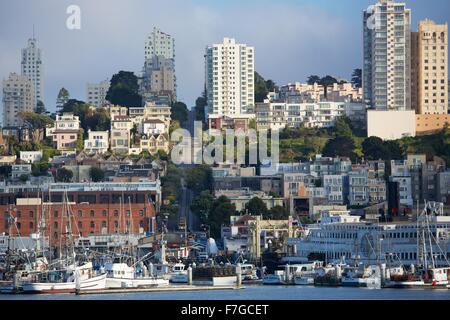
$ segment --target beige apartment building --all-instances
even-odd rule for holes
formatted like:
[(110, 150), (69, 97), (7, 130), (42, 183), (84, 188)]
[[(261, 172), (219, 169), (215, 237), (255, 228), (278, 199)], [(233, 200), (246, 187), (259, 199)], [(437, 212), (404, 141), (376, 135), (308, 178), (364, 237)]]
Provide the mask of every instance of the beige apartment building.
[(427, 19), (419, 22), (418, 32), (412, 34), (412, 54), (412, 62), (413, 68), (412, 75), (413, 79), (412, 84), (413, 92), (417, 92), (412, 101), (417, 113), (422, 115), (439, 114), (447, 114), (448, 110), (448, 24), (437, 24), (433, 21)]
[(19, 112), (33, 112), (36, 104), (34, 86), (32, 81), (26, 76), (19, 75), (15, 73), (11, 73), (7, 79), (3, 81), (3, 127), (18, 126), (23, 124), (21, 119), (17, 116)]

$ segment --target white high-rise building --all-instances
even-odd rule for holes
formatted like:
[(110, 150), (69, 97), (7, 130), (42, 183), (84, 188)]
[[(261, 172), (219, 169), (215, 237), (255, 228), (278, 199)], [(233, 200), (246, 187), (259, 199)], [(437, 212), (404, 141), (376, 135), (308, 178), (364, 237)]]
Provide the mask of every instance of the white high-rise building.
[(254, 48), (243, 44), (239, 44), (232, 38), (224, 38), (223, 43), (215, 44), (206, 48), (205, 63), (205, 70), (208, 110), (209, 115), (227, 116), (243, 114), (253, 112), (254, 106)]
[(44, 101), (43, 92), (44, 88), (43, 77), (42, 51), (37, 45), (37, 41), (34, 37), (28, 40), (28, 46), (22, 50), (21, 69), (21, 74), (28, 77), (34, 86), (35, 101), (36, 105), (33, 109), (36, 108), (38, 101)]
[(386, 0), (380, 0), (379, 2), (365, 10), (363, 17), (364, 39), (364, 57), (363, 78), (364, 100), (372, 108), (376, 110), (411, 110), (411, 104), (411, 10), (406, 8), (405, 4)]
[(88, 83), (87, 85), (87, 89), (86, 93), (87, 99), (86, 98), (87, 103), (93, 106), (100, 107), (109, 103), (106, 99), (106, 96), (110, 86), (110, 80), (106, 80), (99, 83)]
[(161, 31), (161, 30), (155, 27), (146, 39), (145, 48), (145, 61), (143, 69), (141, 88), (141, 92), (144, 96), (146, 93), (171, 93), (173, 100), (176, 100), (176, 89), (175, 58), (175, 39), (170, 35)]
[(21, 120), (17, 115), (20, 112), (33, 112), (36, 105), (35, 98), (34, 88), (33, 84), (28, 77), (16, 74), (17, 73), (11, 73), (8, 79), (3, 81), (3, 126), (7, 127), (16, 126), (20, 126), (23, 124)]
[(175, 59), (175, 42), (174, 38), (170, 35), (161, 31), (159, 28), (154, 27), (153, 31), (149, 34), (146, 40), (145, 47), (145, 60), (151, 59), (154, 55), (158, 56), (162, 56), (167, 59)]

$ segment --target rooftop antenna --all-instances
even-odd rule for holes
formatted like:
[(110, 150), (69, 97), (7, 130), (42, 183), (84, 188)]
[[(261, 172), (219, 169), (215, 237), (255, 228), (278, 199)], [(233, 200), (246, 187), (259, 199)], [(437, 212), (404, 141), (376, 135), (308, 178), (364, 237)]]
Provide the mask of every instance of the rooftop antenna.
[(33, 23), (33, 31), (32, 38), (35, 39), (35, 26)]

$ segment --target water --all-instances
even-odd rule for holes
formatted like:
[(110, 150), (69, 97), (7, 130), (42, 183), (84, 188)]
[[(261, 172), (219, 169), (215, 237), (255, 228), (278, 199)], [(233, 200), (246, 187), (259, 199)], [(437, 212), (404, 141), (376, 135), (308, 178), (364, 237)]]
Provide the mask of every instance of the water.
[(383, 289), (379, 290), (363, 288), (359, 288), (337, 287), (337, 288), (297, 286), (271, 286), (256, 285), (252, 286), (245, 286), (245, 289), (237, 290), (191, 291), (193, 292), (163, 292), (104, 294), (81, 295), (77, 296), (73, 294), (43, 295), (0, 295), (0, 300), (352, 300), (356, 299), (365, 300), (450, 300), (450, 290), (446, 289)]

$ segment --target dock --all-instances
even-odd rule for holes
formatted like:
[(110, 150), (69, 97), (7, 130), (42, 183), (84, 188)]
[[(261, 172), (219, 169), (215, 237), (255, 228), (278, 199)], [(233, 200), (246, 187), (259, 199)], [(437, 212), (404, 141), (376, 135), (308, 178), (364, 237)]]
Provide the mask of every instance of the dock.
[(178, 292), (201, 291), (206, 291), (229, 290), (234, 290), (245, 289), (245, 287), (241, 286), (240, 287), (236, 286), (187, 286), (174, 286), (160, 287), (138, 288), (129, 288), (111, 289), (89, 290), (84, 290), (77, 292), (77, 295), (98, 294), (111, 294), (130, 293), (153, 292)]

